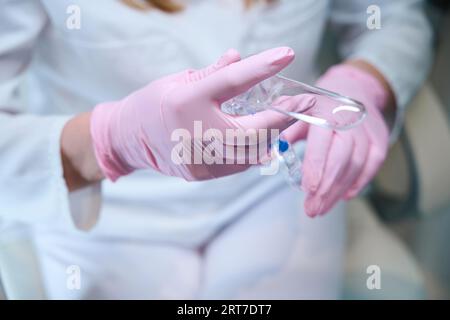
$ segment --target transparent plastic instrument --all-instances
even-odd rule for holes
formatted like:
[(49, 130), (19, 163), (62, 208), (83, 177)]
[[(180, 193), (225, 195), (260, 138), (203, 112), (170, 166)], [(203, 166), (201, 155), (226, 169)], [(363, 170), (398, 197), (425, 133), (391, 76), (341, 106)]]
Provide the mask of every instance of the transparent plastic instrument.
[[(224, 112), (235, 115), (242, 115), (253, 114), (265, 110), (272, 110), (281, 113), (298, 120), (332, 130), (345, 130), (350, 129), (360, 124), (366, 116), (366, 110), (363, 104), (351, 98), (327, 90), (290, 79), (280, 75), (276, 75), (265, 80), (251, 88), (246, 92), (227, 101), (222, 104), (221, 108)], [(272, 150), (288, 174), (288, 178), (291, 184), (298, 185), (301, 183), (301, 159), (303, 159), (303, 152), (295, 152), (294, 148), (285, 140), (281, 137), (272, 145)], [(316, 98), (316, 102), (312, 107), (295, 112), (285, 111), (276, 106), (285, 97), (294, 97), (302, 94), (312, 95)]]
[(300, 186), (302, 177), (301, 168), (301, 160), (303, 157), (303, 149), (295, 150), (294, 147), (281, 137), (278, 138), (272, 146), (272, 151), (277, 158), (281, 166), (282, 171), (289, 183), (293, 186)]

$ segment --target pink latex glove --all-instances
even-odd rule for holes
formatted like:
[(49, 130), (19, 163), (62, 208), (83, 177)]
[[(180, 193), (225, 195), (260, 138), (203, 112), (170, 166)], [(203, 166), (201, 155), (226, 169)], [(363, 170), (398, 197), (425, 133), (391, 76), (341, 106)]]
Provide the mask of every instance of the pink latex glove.
[[(172, 141), (171, 136), (175, 129), (186, 129), (194, 138), (194, 121), (202, 121), (203, 133), (212, 127), (223, 132), (227, 129), (276, 129), (283, 130), (293, 123), (291, 119), (273, 111), (267, 111), (252, 115), (237, 117), (223, 113), (220, 109), (221, 103), (243, 92), (263, 80), (279, 72), (294, 59), (293, 49), (281, 46), (241, 60), (238, 51), (228, 50), (218, 62), (202, 70), (188, 70), (159, 79), (119, 101), (103, 103), (95, 107), (91, 117), (91, 134), (98, 163), (105, 176), (113, 181), (137, 169), (152, 168), (164, 174), (183, 178), (190, 181), (216, 178), (245, 170), (250, 165), (244, 164), (224, 164), (208, 164), (203, 162), (199, 164), (176, 164), (173, 160), (172, 150), (178, 142)], [(304, 108), (314, 103), (314, 98), (306, 96), (298, 103), (284, 103), (279, 107), (293, 111)], [(193, 139), (188, 144), (193, 146), (192, 150), (206, 148), (202, 139)], [(269, 137), (263, 137), (256, 144), (270, 144)], [(250, 145), (236, 146), (249, 149)]]
[[(318, 80), (317, 86), (351, 97), (363, 103), (367, 110), (368, 114), (360, 126), (346, 131), (334, 131), (314, 126), (309, 126), (299, 123), (287, 129), (285, 136), (289, 141), (295, 141), (307, 135), (307, 144), (302, 169), (303, 173), (302, 188), (307, 194), (305, 202), (305, 212), (312, 217), (326, 213), (341, 199), (349, 199), (357, 195), (374, 176), (385, 159), (389, 144), (388, 129), (381, 112), (388, 100), (388, 93), (378, 80), (368, 73), (353, 66), (343, 64), (331, 68)], [(317, 105), (326, 108), (327, 101), (317, 97)]]

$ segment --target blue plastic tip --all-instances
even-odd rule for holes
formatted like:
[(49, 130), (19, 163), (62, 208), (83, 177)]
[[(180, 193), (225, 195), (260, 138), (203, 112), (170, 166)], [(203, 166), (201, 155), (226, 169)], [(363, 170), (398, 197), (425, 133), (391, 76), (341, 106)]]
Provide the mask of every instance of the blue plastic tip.
[(278, 144), (278, 148), (280, 153), (283, 153), (287, 151), (289, 147), (289, 143), (287, 141), (283, 140), (280, 139)]

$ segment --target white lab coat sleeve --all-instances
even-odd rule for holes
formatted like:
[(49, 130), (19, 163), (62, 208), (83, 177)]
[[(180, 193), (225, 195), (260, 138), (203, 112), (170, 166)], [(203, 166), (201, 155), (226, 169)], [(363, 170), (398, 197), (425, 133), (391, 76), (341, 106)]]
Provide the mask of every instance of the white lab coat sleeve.
[(339, 51), (344, 59), (362, 59), (376, 67), (384, 76), (392, 88), (396, 101), (397, 111), (392, 129), (391, 140), (393, 141), (398, 137), (403, 121), (405, 107), (409, 102), (426, 77), (430, 68), (432, 59), (432, 29), (425, 15), (423, 1), (417, 0), (334, 0), (331, 9), (331, 25), (339, 40)]
[(32, 58), (33, 47), (48, 22), (46, 14), (38, 0), (0, 0), (0, 222), (17, 222), (41, 224), (56, 223), (74, 223), (79, 229), (88, 229), (94, 225), (98, 215), (100, 198), (99, 185), (69, 194), (64, 178), (60, 153), (60, 138), (62, 129), (70, 117), (57, 115), (39, 116), (25, 112), (21, 81)]

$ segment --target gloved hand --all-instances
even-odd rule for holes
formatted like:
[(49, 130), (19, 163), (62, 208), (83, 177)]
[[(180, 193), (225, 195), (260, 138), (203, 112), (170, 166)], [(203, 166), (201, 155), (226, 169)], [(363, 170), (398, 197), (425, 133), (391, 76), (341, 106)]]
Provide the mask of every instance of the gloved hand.
[[(215, 64), (201, 70), (188, 70), (159, 79), (119, 101), (103, 103), (95, 107), (91, 116), (91, 134), (98, 164), (106, 177), (114, 181), (121, 176), (128, 174), (137, 169), (152, 168), (164, 174), (183, 178), (187, 180), (204, 180), (232, 174), (247, 169), (250, 164), (226, 164), (225, 154), (215, 154), (214, 158), (223, 157), (223, 164), (204, 161), (178, 164), (173, 160), (183, 152), (201, 152), (207, 147), (202, 138), (195, 138), (194, 121), (202, 121), (202, 129), (205, 134), (210, 129), (219, 130), (224, 136), (217, 135), (210, 140), (229, 148), (229, 141), (223, 141), (227, 130), (270, 129), (284, 130), (292, 123), (292, 119), (274, 111), (267, 111), (252, 115), (237, 117), (223, 113), (220, 109), (221, 103), (243, 92), (263, 80), (277, 73), (289, 64), (294, 58), (294, 50), (281, 46), (250, 57), (241, 61), (238, 53), (234, 50), (230, 50)], [(291, 111), (302, 109), (314, 103), (314, 98), (306, 96), (297, 103), (282, 103), (279, 107)], [(231, 148), (235, 148), (235, 157), (248, 157), (248, 152), (253, 146), (248, 143), (241, 145), (237, 142), (232, 142)], [(181, 149), (176, 149), (180, 142), (172, 140), (176, 132), (189, 134), (192, 139), (183, 143)], [(257, 145), (270, 143), (269, 135), (258, 135)], [(238, 154), (243, 149), (244, 155)]]
[[(285, 137), (292, 142), (307, 136), (307, 142), (302, 169), (303, 173), (302, 188), (307, 194), (305, 202), (305, 212), (312, 217), (326, 213), (341, 199), (349, 199), (357, 195), (361, 190), (374, 176), (386, 157), (389, 145), (388, 130), (381, 112), (388, 99), (388, 92), (372, 75), (356, 67), (343, 64), (330, 69), (318, 80), (317, 86), (351, 97), (363, 103), (368, 113), (365, 119), (358, 127), (344, 131), (334, 131), (315, 126), (308, 126), (298, 123), (287, 129)], [(324, 103), (318, 96), (316, 107), (327, 108), (319, 104)]]

